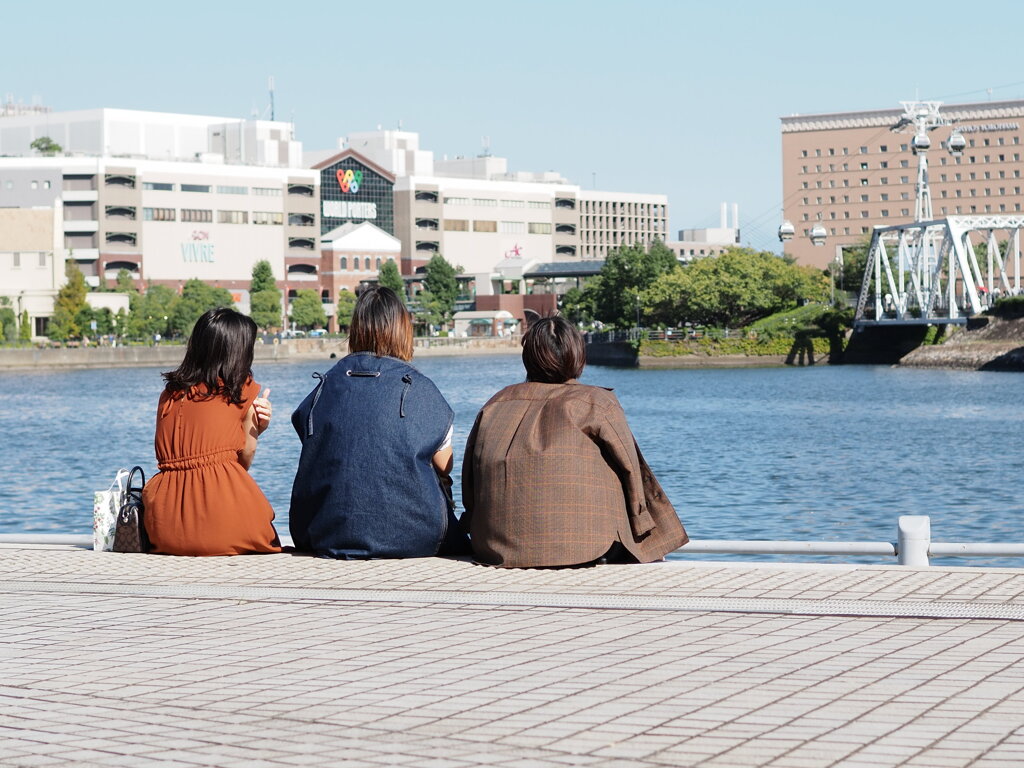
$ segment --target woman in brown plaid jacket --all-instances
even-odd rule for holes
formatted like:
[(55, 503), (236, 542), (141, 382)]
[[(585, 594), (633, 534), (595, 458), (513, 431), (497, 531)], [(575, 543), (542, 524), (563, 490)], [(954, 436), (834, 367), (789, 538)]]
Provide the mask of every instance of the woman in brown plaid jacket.
[(464, 513), (461, 524), (470, 534), (474, 554), (480, 562), (507, 567), (543, 567), (577, 565), (596, 561), (647, 562), (659, 560), (688, 541), (682, 524), (640, 452), (618, 400), (610, 390), (578, 383), (585, 363), (584, 341), (578, 331), (562, 317), (548, 317), (535, 322), (523, 336), (523, 359), (528, 381), (505, 388), (490, 399), (479, 413), (467, 443), (462, 478)]

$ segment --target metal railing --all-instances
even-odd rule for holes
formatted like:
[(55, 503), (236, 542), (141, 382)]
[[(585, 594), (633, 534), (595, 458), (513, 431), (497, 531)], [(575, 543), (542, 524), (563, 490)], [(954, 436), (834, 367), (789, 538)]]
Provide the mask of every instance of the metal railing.
[[(931, 541), (930, 516), (900, 516), (896, 542), (788, 541), (750, 540), (691, 540), (676, 552), (686, 554), (815, 555), (896, 557), (898, 565), (914, 567), (930, 566), (930, 557), (1024, 557), (1024, 543), (944, 543)], [(74, 534), (19, 533), (15, 534), (0, 534), (0, 545), (59, 545), (92, 548), (92, 535)], [(290, 537), (281, 535), (282, 544), (292, 545)]]

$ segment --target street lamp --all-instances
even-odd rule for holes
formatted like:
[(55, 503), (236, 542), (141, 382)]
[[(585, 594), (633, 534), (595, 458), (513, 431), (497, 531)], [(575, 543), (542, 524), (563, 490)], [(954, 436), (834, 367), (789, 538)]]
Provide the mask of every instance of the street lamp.
[(640, 328), (640, 295), (638, 292), (636, 295), (636, 326), (639, 331)]

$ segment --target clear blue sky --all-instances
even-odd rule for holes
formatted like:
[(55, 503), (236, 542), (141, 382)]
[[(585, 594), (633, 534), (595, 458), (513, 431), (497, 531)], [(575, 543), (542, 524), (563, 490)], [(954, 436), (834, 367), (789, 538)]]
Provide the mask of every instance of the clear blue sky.
[(56, 1), (41, 8), (23, 2), (0, 5), (3, 46), (0, 93), (29, 103), (34, 97), (56, 110), (114, 107), (245, 117), (268, 107), (267, 76), (276, 77), (276, 117), (295, 121), (305, 149), (334, 147), (337, 136), (382, 125), (420, 132), (423, 147), (441, 154), (475, 154), (488, 135), (493, 154), (508, 157), (512, 170), (556, 170), (580, 185), (615, 190), (668, 194), (672, 236), (682, 227), (717, 226), (720, 201), (739, 202), (744, 243), (776, 251), (781, 198), (780, 116), (796, 113), (891, 108), (913, 97), (958, 102), (1024, 97), (1024, 67), (1015, 34), (1024, 21), (1024, 3), (999, 0), (978, 4), (958, 2), (686, 2), (682, 0), (579, 0), (327, 2), (113, 1), (91, 3)]

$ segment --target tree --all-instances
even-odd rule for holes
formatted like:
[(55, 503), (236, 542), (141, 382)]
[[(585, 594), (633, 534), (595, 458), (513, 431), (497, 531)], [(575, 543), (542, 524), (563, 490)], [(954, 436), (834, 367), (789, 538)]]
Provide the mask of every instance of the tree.
[(180, 299), (172, 289), (161, 285), (150, 285), (144, 294), (135, 293), (130, 296), (130, 313), (124, 326), (119, 320), (118, 327), (129, 336), (136, 338), (150, 338), (159, 333), (166, 336), (170, 334), (170, 319), (173, 315), (175, 307)]
[(637, 311), (637, 297), (650, 287), (655, 281), (664, 275), (671, 274), (680, 269), (672, 251), (659, 241), (655, 241), (647, 251), (639, 244), (618, 248), (609, 254), (599, 274), (587, 288), (592, 298), (596, 319), (622, 327), (632, 326), (636, 323)]
[(52, 156), (58, 153), (62, 152), (62, 147), (54, 141), (49, 136), (41, 136), (30, 143), (30, 148), (46, 156)]
[(5, 296), (0, 296), (0, 339), (6, 342), (14, 342), (18, 337), (17, 316), (11, 305), (9, 298)]
[(21, 315), (19, 327), (19, 340), (26, 342), (31, 341), (32, 335), (32, 329), (29, 314), (27, 310), (23, 310)]
[(60, 289), (55, 301), (54, 314), (49, 326), (48, 334), (50, 338), (59, 341), (80, 338), (83, 332), (76, 318), (88, 307), (85, 298), (87, 291), (84, 275), (73, 260), (67, 260), (65, 267), (67, 281)]
[(561, 314), (574, 323), (589, 323), (593, 321), (595, 312), (592, 292), (587, 290), (573, 287), (561, 296), (559, 304)]
[(424, 279), (424, 289), (420, 295), (426, 315), (425, 320), (430, 324), (439, 324), (446, 325), (451, 319), (454, 312), (455, 301), (458, 295), (458, 283), (456, 279), (457, 270), (441, 254), (435, 254), (426, 265)]
[(281, 302), (281, 291), (277, 288), (270, 264), (267, 260), (260, 260), (253, 267), (250, 291), (250, 315), (259, 328), (266, 330), (270, 328), (281, 326), (282, 309)]
[(180, 298), (173, 308), (170, 318), (170, 328), (174, 334), (189, 336), (195, 323), (204, 312), (216, 308), (228, 308), (233, 307), (233, 300), (229, 291), (223, 288), (212, 286), (198, 279), (194, 278), (187, 281), (183, 287)]
[(336, 320), (339, 327), (347, 329), (350, 325), (353, 312), (356, 304), (357, 298), (353, 292), (346, 290), (341, 290), (338, 294), (336, 302)]
[(397, 264), (392, 260), (388, 260), (383, 265), (379, 271), (378, 278), (379, 285), (389, 288), (395, 292), (400, 298), (405, 299), (405, 285), (399, 272)]
[(297, 326), (304, 329), (315, 327), (322, 327), (327, 321), (320, 296), (317, 291), (310, 289), (298, 290), (296, 296), (291, 303), (291, 320)]
[(114, 292), (129, 293), (138, 293), (130, 272), (126, 269), (122, 268), (117, 273), (115, 285), (113, 289)]
[(656, 321), (672, 325), (684, 322), (721, 327), (744, 326), (760, 318), (797, 306), (800, 300), (823, 302), (828, 299), (829, 283), (823, 272), (814, 268), (795, 266), (769, 252), (759, 252), (746, 248), (732, 247), (716, 257), (704, 259), (659, 278), (642, 296), (643, 303)]

